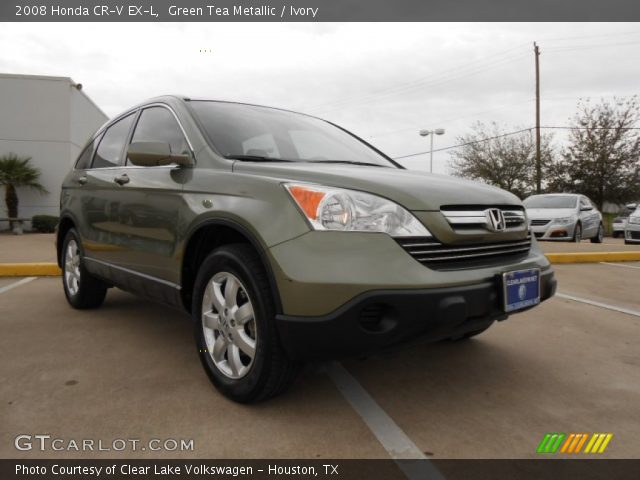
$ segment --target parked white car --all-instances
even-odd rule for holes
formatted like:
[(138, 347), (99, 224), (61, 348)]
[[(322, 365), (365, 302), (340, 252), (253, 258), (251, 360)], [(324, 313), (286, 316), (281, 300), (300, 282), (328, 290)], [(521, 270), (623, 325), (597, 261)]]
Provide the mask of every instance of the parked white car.
[(634, 212), (629, 215), (627, 224), (625, 228), (625, 244), (640, 243), (640, 203), (635, 205), (636, 208)]
[(532, 232), (538, 240), (570, 241), (579, 242), (583, 239), (590, 239), (592, 243), (602, 243), (604, 232), (601, 213), (597, 210), (586, 196), (577, 194), (543, 194), (539, 195), (532, 195), (523, 201)]
[(626, 214), (615, 217), (612, 223), (612, 234), (613, 238), (624, 237), (624, 233), (626, 226), (628, 222), (628, 215)]

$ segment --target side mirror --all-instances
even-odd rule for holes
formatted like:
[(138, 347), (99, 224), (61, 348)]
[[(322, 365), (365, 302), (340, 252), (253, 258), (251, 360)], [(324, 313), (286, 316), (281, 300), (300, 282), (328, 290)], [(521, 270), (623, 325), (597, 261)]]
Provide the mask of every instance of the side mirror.
[(127, 155), (132, 164), (139, 166), (158, 166), (169, 165), (174, 163), (180, 166), (187, 167), (191, 167), (194, 163), (192, 157), (187, 154), (172, 154), (169, 143), (159, 142), (136, 142), (130, 144), (127, 150)]

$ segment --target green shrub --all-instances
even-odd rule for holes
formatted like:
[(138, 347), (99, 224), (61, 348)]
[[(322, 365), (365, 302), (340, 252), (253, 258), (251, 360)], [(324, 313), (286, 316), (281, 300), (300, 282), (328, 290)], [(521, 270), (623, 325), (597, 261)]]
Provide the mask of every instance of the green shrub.
[(53, 233), (60, 218), (56, 216), (46, 215), (36, 215), (32, 217), (32, 228), (36, 231), (40, 233)]

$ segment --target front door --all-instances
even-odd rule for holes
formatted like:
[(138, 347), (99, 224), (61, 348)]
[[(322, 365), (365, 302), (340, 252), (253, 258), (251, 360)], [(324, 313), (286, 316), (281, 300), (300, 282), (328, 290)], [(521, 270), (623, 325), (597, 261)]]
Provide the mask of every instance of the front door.
[[(144, 290), (153, 290), (154, 283), (166, 287), (176, 288), (180, 281), (181, 258), (177, 251), (178, 233), (180, 226), (180, 211), (183, 206), (182, 187), (185, 170), (175, 165), (147, 167), (135, 166), (127, 158), (119, 187), (117, 218), (119, 234), (122, 238), (121, 247), (116, 253), (115, 262), (118, 267), (147, 281)], [(192, 153), (190, 147), (174, 114), (167, 106), (151, 106), (142, 110), (131, 137), (131, 142), (164, 142), (170, 145), (172, 153)], [(153, 296), (157, 296), (151, 291), (146, 291)]]

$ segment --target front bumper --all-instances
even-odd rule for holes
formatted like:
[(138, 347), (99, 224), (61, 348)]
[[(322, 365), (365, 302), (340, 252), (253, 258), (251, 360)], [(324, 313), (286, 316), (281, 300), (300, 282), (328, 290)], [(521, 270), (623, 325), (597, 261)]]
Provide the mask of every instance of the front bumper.
[(628, 223), (624, 232), (626, 242), (640, 243), (640, 224), (632, 223)]
[(575, 222), (568, 224), (557, 224), (552, 221), (545, 225), (541, 226), (530, 225), (531, 232), (535, 235), (536, 239), (540, 240), (563, 241), (572, 241), (573, 239), (575, 228), (577, 223)]
[[(503, 300), (500, 276), (490, 280), (468, 286), (412, 290), (382, 290), (365, 292), (330, 314), (316, 317), (305, 317), (282, 315), (276, 317), (278, 329), (283, 346), (291, 358), (301, 360), (335, 358), (365, 354), (420, 336), (435, 341), (446, 338), (462, 336), (467, 333), (484, 329), (496, 320), (504, 320), (508, 316), (502, 309)], [(552, 269), (541, 273), (541, 302), (554, 295), (557, 283)]]

